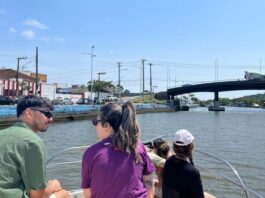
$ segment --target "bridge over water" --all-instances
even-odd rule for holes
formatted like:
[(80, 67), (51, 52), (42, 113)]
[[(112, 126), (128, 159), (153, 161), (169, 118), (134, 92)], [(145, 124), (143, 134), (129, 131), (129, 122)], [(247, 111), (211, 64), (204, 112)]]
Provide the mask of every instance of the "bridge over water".
[(219, 92), (227, 91), (244, 90), (265, 90), (265, 80), (261, 80), (255, 79), (257, 80), (242, 80), (230, 81), (216, 82), (206, 83), (191, 85), (185, 85), (181, 87), (172, 88), (167, 90), (168, 99), (174, 99), (174, 96), (180, 95), (188, 93), (199, 92), (213, 92), (214, 94), (214, 106), (217, 107), (219, 106)]

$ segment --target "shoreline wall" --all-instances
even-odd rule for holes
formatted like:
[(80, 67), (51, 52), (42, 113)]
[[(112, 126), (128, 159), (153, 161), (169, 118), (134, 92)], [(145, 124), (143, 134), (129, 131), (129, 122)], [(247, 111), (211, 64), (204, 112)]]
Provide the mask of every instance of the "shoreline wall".
[[(101, 106), (102, 105), (55, 105), (54, 108), (53, 114), (53, 118), (54, 122), (73, 121), (75, 120), (90, 119), (94, 118), (98, 113)], [(16, 111), (16, 106), (14, 105), (12, 106), (2, 106), (0, 109), (0, 126), (8, 126), (16, 122), (17, 122)], [(168, 112), (175, 111), (174, 108), (169, 107), (168, 105), (160, 104), (135, 104), (137, 114), (146, 113)]]

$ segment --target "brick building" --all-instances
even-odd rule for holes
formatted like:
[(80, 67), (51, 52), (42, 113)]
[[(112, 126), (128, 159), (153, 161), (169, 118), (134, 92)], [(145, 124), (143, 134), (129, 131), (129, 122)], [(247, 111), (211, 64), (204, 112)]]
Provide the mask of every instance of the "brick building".
[[(8, 96), (11, 97), (15, 97), (16, 95), (16, 76), (17, 74), (16, 70), (10, 69), (0, 69), (0, 95)], [(18, 94), (19, 96), (22, 95), (34, 94), (35, 92), (36, 85), (35, 80), (32, 76), (24, 74), (25, 73), (19, 72), (18, 77)], [(42, 82), (40, 82), (39, 85), (38, 92), (41, 97), (42, 94)]]

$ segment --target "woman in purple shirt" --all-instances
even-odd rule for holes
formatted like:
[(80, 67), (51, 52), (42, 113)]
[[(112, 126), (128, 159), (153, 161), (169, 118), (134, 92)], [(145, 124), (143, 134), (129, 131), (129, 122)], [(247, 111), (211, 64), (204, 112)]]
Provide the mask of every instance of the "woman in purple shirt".
[(85, 151), (82, 162), (82, 186), (85, 198), (93, 197), (98, 198), (136, 198), (153, 197), (154, 193), (154, 185), (153, 174), (155, 170), (153, 164), (147, 154), (142, 143), (140, 143), (140, 130), (136, 118), (136, 112), (134, 106), (130, 101), (121, 106), (113, 103), (110, 103), (102, 107), (97, 118), (92, 120), (93, 124), (96, 128), (97, 135), (100, 140), (100, 142), (92, 146)]

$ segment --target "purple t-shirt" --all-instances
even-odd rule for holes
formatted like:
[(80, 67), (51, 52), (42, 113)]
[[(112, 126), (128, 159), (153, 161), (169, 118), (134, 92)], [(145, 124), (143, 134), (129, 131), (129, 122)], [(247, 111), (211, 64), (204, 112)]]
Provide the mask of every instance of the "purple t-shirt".
[(152, 162), (148, 156), (142, 143), (137, 146), (141, 162), (136, 164), (135, 160), (132, 154), (130, 154), (121, 151), (115, 150), (111, 144), (112, 140), (111, 138), (107, 138), (92, 146), (86, 150), (83, 156), (82, 165), (82, 189), (90, 188), (92, 197), (97, 198), (123, 198), (141, 198), (146, 197), (147, 190), (144, 186), (142, 176), (151, 174), (156, 170)]

